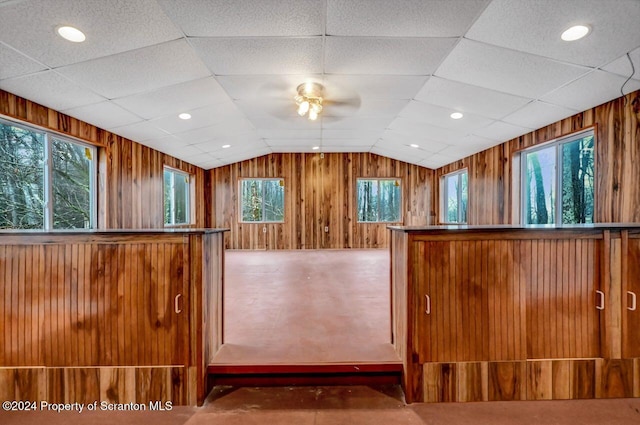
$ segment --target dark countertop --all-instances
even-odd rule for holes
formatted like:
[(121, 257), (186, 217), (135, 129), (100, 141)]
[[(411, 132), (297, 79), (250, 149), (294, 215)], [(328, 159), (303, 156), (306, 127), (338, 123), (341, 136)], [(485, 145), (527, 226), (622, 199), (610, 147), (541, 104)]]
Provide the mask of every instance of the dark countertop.
[(82, 235), (130, 235), (141, 234), (145, 235), (156, 234), (201, 234), (222, 233), (230, 230), (227, 228), (169, 228), (147, 229), (71, 229), (44, 231), (37, 229), (33, 230), (27, 229), (18, 229), (14, 230), (0, 229), (0, 236), (18, 236), (22, 235), (29, 236), (36, 236), (40, 235), (47, 236)]
[(586, 230), (613, 230), (640, 229), (640, 223), (595, 223), (597, 224), (579, 225), (530, 225), (526, 226), (520, 225), (447, 225), (419, 226), (388, 226), (387, 228), (394, 231), (424, 233), (449, 231), (453, 232), (476, 231), (511, 231), (516, 230), (531, 231), (550, 230), (548, 231), (563, 230), (573, 230), (577, 231)]

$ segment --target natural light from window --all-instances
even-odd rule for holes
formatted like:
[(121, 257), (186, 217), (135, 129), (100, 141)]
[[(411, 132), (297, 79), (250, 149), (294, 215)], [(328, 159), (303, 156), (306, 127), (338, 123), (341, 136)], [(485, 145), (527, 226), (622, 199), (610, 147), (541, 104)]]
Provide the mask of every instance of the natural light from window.
[(523, 192), (522, 219), (525, 224), (580, 224), (593, 223), (594, 205), (594, 132), (591, 130), (522, 152), (523, 163), (522, 172)]
[(82, 229), (95, 227), (96, 207), (95, 181), (96, 175), (96, 148), (43, 131), (6, 121), (0, 121), (0, 229)]

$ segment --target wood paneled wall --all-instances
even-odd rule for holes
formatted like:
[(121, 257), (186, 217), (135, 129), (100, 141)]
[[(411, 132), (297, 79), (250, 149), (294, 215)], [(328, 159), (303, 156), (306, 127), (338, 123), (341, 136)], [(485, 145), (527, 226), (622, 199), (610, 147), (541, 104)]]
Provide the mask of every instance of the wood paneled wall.
[[(212, 226), (232, 229), (226, 240), (226, 247), (234, 249), (302, 249), (337, 248), (375, 248), (388, 246), (387, 223), (358, 223), (356, 212), (356, 179), (362, 177), (386, 177), (400, 179), (402, 186), (403, 224), (430, 224), (432, 213), (432, 196), (433, 170), (369, 153), (325, 153), (323, 158), (320, 154), (286, 153), (268, 155), (210, 170), (214, 202)], [(239, 212), (238, 185), (239, 178), (283, 178), (285, 185), (285, 222), (264, 224), (242, 223), (238, 221)], [(329, 229), (328, 233), (324, 231), (326, 225)]]
[[(623, 222), (640, 222), (640, 187), (637, 183), (640, 172), (640, 112), (638, 108), (640, 92), (634, 92), (522, 136), (453, 163), (436, 170), (436, 183), (442, 175), (467, 167), (469, 174), (469, 191), (468, 224), (512, 224), (512, 186), (513, 156), (518, 151), (586, 128), (596, 126), (596, 179), (595, 196), (596, 200), (595, 221), (600, 223)], [(434, 184), (434, 189), (439, 203), (439, 184)], [(438, 204), (435, 208), (439, 219), (440, 212)]]
[(195, 166), (61, 113), (4, 91), (0, 90), (0, 115), (80, 139), (99, 147), (99, 229), (126, 229), (163, 228), (163, 166), (166, 165), (189, 173), (195, 177), (194, 197), (195, 215), (194, 227), (205, 227), (210, 224), (207, 217), (210, 210), (210, 197), (206, 195), (208, 173)]

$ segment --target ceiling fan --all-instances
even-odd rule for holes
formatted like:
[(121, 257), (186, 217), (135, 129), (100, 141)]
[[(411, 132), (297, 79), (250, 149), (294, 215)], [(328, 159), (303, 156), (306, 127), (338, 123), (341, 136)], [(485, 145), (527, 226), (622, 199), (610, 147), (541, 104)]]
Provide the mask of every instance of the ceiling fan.
[(286, 121), (293, 119), (307, 119), (311, 121), (338, 121), (354, 115), (360, 107), (361, 103), (360, 96), (352, 90), (337, 85), (327, 81), (309, 79), (296, 85), (292, 85), (286, 82), (270, 83), (263, 85), (259, 90), (259, 97), (270, 100), (266, 108), (266, 112), (273, 116)]

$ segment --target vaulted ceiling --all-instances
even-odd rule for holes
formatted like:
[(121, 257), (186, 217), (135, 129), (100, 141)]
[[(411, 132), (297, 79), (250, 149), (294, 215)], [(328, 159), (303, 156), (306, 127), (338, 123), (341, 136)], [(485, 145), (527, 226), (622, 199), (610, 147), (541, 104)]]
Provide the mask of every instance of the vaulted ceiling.
[[(0, 0), (0, 88), (57, 110), (207, 169), (272, 152), (335, 152), (373, 152), (433, 169), (620, 96), (625, 81), (632, 73), (631, 57), (637, 71), (624, 87), (624, 94), (640, 88), (640, 0)], [(323, 83), (328, 104), (316, 122), (297, 115), (294, 99), (297, 85), (310, 80)], [(575, 24), (587, 24), (592, 30), (584, 39), (568, 43), (560, 39), (561, 32)], [(71, 43), (56, 35), (57, 27), (71, 25), (87, 34), (84, 43)], [(463, 112), (463, 119), (450, 119), (451, 112)], [(192, 115), (190, 121), (177, 118), (183, 111)]]

